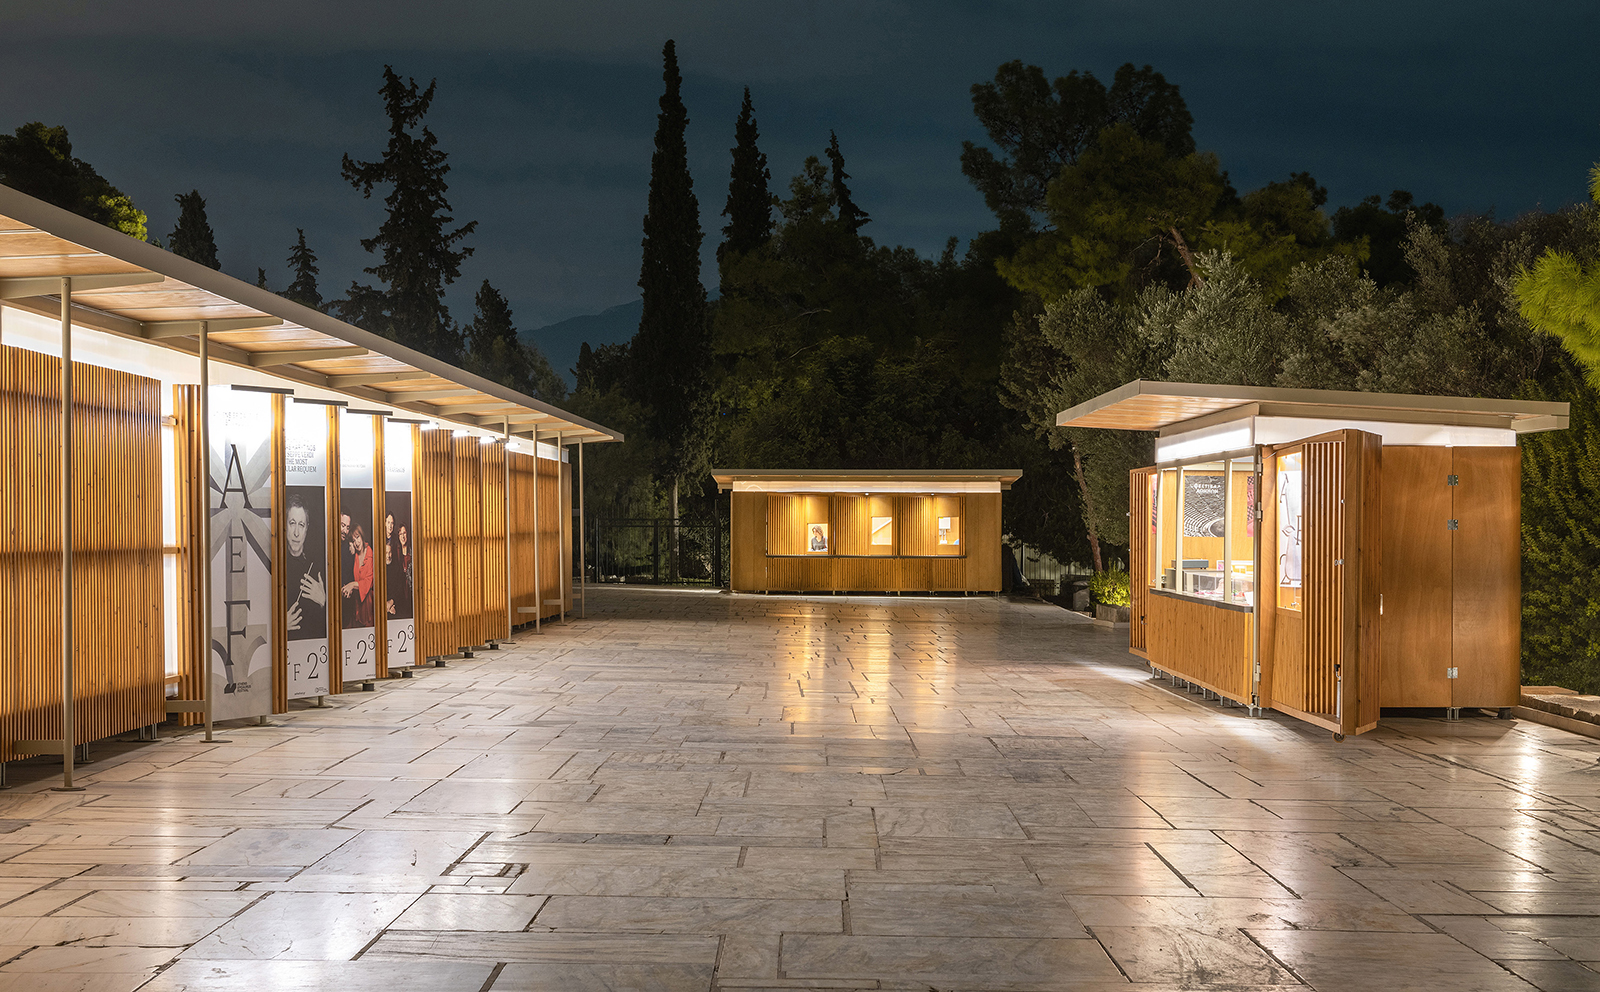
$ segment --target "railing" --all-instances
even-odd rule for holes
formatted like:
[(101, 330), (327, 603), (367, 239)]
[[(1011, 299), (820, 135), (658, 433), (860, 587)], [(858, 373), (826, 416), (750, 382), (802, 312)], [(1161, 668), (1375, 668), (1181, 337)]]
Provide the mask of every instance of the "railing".
[(728, 535), (720, 519), (682, 518), (594, 518), (589, 521), (587, 540), (589, 581), (600, 583), (622, 583), (725, 586), (728, 579)]

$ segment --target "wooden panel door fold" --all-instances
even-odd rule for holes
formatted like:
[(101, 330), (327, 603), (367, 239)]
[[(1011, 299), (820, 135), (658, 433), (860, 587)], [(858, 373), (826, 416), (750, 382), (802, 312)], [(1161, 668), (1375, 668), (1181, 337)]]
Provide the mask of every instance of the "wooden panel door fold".
[(1130, 587), (1129, 651), (1148, 659), (1148, 627), (1147, 620), (1150, 596), (1149, 591), (1152, 553), (1151, 540), (1154, 527), (1152, 485), (1157, 469), (1153, 466), (1129, 471), (1129, 504), (1128, 563)]
[(1447, 531), (1452, 541), (1450, 576), (1453, 595), (1449, 641), (1452, 666), (1458, 675), (1450, 681), (1450, 707), (1504, 708), (1517, 705), (1520, 695), (1520, 451), (1517, 447), (1459, 447), (1452, 449), (1454, 484), (1449, 486), (1454, 528)]

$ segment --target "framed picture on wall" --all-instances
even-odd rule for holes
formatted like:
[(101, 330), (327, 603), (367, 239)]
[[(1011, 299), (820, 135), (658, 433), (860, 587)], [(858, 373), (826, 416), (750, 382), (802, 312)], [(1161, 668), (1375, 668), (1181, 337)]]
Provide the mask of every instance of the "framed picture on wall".
[(892, 516), (873, 516), (871, 519), (870, 544), (874, 546), (892, 546)]
[(956, 546), (960, 544), (959, 527), (959, 517), (938, 517), (938, 544), (942, 546)]
[(807, 553), (825, 553), (829, 551), (828, 540), (828, 523), (808, 523), (807, 528), (807, 538), (806, 549)]

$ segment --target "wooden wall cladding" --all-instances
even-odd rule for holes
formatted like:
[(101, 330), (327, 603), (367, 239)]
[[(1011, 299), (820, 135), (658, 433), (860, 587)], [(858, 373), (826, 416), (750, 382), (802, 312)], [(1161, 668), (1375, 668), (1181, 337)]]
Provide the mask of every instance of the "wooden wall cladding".
[[(197, 385), (173, 386), (173, 405), (175, 424), (175, 448), (173, 488), (176, 502), (175, 510), (178, 580), (176, 629), (180, 638), (176, 653), (178, 668), (176, 698), (182, 700), (200, 700), (205, 692), (203, 661), (204, 639), (201, 629), (200, 607), (203, 590), (201, 563), (194, 552), (204, 544), (201, 530), (205, 507), (202, 501), (203, 488), (199, 483), (203, 462), (196, 428), (199, 410)], [(184, 713), (175, 716), (181, 725), (190, 726), (204, 723), (203, 713)]]
[[(165, 683), (162, 604), (163, 544), (161, 512), (161, 407), (159, 382), (119, 371), (74, 363), (74, 449), (74, 743), (84, 743), (164, 720)], [(0, 465), (0, 619), (0, 760), (12, 760), (14, 740), (61, 737), (60, 619), (60, 361), (54, 357), (0, 345), (0, 440), (6, 453)]]
[(1152, 516), (1152, 480), (1155, 475), (1155, 468), (1142, 468), (1131, 471), (1129, 477), (1129, 558), (1130, 604), (1129, 647), (1134, 653), (1147, 657), (1148, 606), (1149, 602), (1153, 548), (1151, 520)]
[(1381, 697), (1384, 706), (1451, 707), (1451, 684), (1446, 671), (1451, 666), (1452, 612), (1452, 533), (1445, 522), (1452, 517), (1452, 488), (1446, 483), (1452, 471), (1452, 448), (1431, 446), (1386, 446), (1383, 455), (1383, 563), (1388, 582), (1384, 586), (1381, 625)]
[(730, 588), (739, 591), (763, 591), (767, 589), (765, 547), (767, 523), (768, 497), (764, 492), (736, 492), (730, 493)]
[(1452, 683), (1451, 706), (1495, 708), (1517, 706), (1520, 696), (1520, 578), (1521, 556), (1520, 505), (1520, 450), (1513, 447), (1454, 447), (1452, 468), (1459, 484), (1450, 487), (1456, 530), (1449, 532), (1453, 541), (1451, 578), (1454, 600), (1451, 622), (1452, 663), (1460, 675)]
[(963, 499), (963, 528), (962, 539), (965, 590), (976, 592), (999, 592), (1002, 586), (1001, 563), (999, 552), (1002, 540), (1001, 493), (967, 494)]
[(507, 448), (502, 442), (489, 445), (481, 445), (482, 571), (483, 592), (483, 639), (502, 639), (510, 636), (507, 546), (507, 517), (508, 503)]
[[(511, 593), (513, 610), (535, 607), (539, 598), (534, 585), (534, 557), (535, 505), (532, 496), (536, 467), (536, 457), (527, 453), (513, 452), (509, 454), (512, 478), (511, 519), (512, 534), (511, 539)], [(533, 621), (531, 615), (517, 613), (514, 621), (519, 624)]]
[(553, 600), (565, 603), (564, 590), (567, 584), (565, 564), (567, 559), (564, 549), (566, 535), (571, 531), (562, 526), (565, 502), (562, 483), (564, 463), (542, 457), (538, 460), (539, 510), (539, 573), (541, 612), (541, 618), (559, 614), (564, 606), (549, 604)]
[(419, 657), (424, 659), (455, 654), (463, 641), (456, 631), (455, 582), (455, 491), (454, 440), (447, 430), (421, 430), (418, 442), (418, 470), (414, 484), (414, 520), (416, 524), (415, 602), (417, 610), (416, 627)]
[(1241, 610), (1227, 609), (1211, 603), (1167, 594), (1153, 593), (1148, 596), (1147, 653), (1152, 666), (1173, 674), (1241, 703), (1249, 704), (1251, 696), (1251, 615)]
[(482, 445), (476, 435), (453, 438), (454, 506), (455, 630), (458, 642), (451, 652), (485, 643), (483, 608), (484, 592), (482, 537)]
[(1306, 630), (1305, 670), (1295, 697), (1277, 693), (1278, 700), (1305, 712), (1331, 718), (1338, 712), (1338, 667), (1343, 659), (1345, 640), (1344, 610), (1345, 506), (1345, 445), (1341, 442), (1316, 442), (1305, 445), (1303, 514), (1305, 535), (1303, 549), (1304, 589), (1303, 612)]

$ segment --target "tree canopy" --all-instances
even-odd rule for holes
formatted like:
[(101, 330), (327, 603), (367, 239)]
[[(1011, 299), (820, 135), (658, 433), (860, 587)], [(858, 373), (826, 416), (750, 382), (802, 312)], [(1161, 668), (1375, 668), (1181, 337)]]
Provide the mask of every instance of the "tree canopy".
[(0, 183), (141, 240), (146, 240), (148, 218), (144, 212), (136, 208), (131, 199), (106, 180), (88, 162), (74, 156), (65, 126), (51, 127), (36, 121), (20, 125), (12, 135), (0, 134)]
[(168, 249), (176, 254), (214, 269), (221, 267), (214, 235), (206, 214), (206, 202), (196, 189), (188, 193), (177, 194), (174, 198), (180, 209), (178, 220), (168, 239)]

